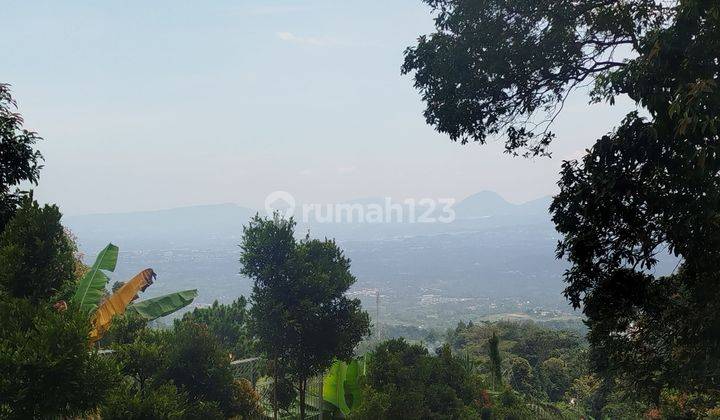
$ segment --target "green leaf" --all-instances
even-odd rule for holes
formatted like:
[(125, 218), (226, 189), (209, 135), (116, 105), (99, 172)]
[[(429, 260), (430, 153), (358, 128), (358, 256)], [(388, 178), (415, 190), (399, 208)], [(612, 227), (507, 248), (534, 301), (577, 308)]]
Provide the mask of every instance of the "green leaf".
[(347, 363), (340, 361), (335, 361), (323, 380), (323, 399), (327, 402), (337, 407), (344, 415), (348, 415), (350, 410), (345, 400), (345, 380), (347, 369)]
[(361, 378), (366, 375), (367, 355), (347, 363), (342, 361), (335, 361), (323, 379), (323, 399), (327, 402), (335, 406), (346, 416), (350, 414), (360, 406), (362, 398)]
[(198, 294), (197, 290), (193, 289), (173, 293), (149, 299), (134, 303), (128, 306), (128, 311), (134, 311), (149, 321), (168, 315), (190, 304)]
[(345, 400), (351, 412), (352, 411), (358, 408), (360, 404), (362, 396), (362, 391), (360, 383), (360, 379), (364, 370), (364, 361), (356, 359), (350, 362), (347, 366), (344, 385), (346, 396), (351, 396), (350, 401)]
[(88, 313), (92, 312), (99, 304), (105, 292), (105, 288), (109, 278), (102, 270), (113, 272), (116, 267), (119, 249), (110, 242), (98, 255), (95, 262), (87, 273), (81, 278), (74, 296), (71, 298), (71, 302), (79, 307), (81, 311)]
[(323, 380), (323, 399), (327, 402), (338, 408), (343, 415), (347, 416), (350, 412), (350, 408), (345, 400), (345, 377), (347, 373), (347, 363), (340, 361), (336, 361), (332, 366)]

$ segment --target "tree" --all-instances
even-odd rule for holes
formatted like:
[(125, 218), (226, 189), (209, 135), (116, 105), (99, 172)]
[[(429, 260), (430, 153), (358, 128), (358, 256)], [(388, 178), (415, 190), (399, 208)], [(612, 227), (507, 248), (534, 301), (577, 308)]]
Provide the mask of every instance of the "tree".
[(192, 323), (184, 323), (175, 327), (173, 334), (168, 338), (167, 349), (167, 360), (162, 377), (170, 381), (187, 393), (190, 400), (194, 402), (212, 402), (216, 403), (225, 416), (229, 417), (240, 414), (234, 397), (234, 383), (229, 358), (222, 349), (216, 339), (204, 325)]
[(599, 417), (603, 406), (599, 406), (598, 395), (600, 388), (600, 381), (594, 375), (586, 375), (575, 378), (566, 393), (565, 398), (573, 404), (583, 408), (584, 412), (591, 414), (595, 417)]
[(65, 232), (60, 222), (61, 214), (57, 206), (51, 205), (40, 206), (31, 196), (21, 199), (21, 205), (0, 236), (0, 292), (16, 298), (25, 298), (35, 302), (46, 301), (52, 296), (57, 294), (69, 284), (73, 283), (75, 270), (74, 245)]
[(532, 368), (527, 360), (521, 357), (514, 356), (507, 359), (508, 382), (513, 389), (526, 395), (531, 395), (535, 384), (535, 378)]
[[(601, 0), (426, 0), (436, 13), (436, 33), (421, 37), (405, 54), (404, 73), (414, 73), (415, 83), (426, 103), (426, 121), (455, 140), (485, 142), (489, 136), (505, 134), (507, 152), (531, 155), (546, 154), (552, 137), (551, 124), (570, 92), (583, 83), (593, 85), (590, 101), (612, 103), (622, 95), (634, 101), (639, 111), (628, 114), (616, 130), (598, 140), (583, 159), (564, 162), (559, 183), (560, 191), (552, 203), (553, 220), (562, 236), (557, 255), (570, 261), (565, 295), (587, 315), (593, 368), (608, 384), (620, 377), (648, 400), (658, 403), (663, 388), (670, 387), (691, 393), (715, 389), (720, 380), (720, 324), (717, 320), (720, 292), (716, 262), (720, 256), (720, 154), (718, 127), (720, 57), (720, 3), (697, 0), (676, 1), (630, 0), (621, 2)], [(679, 259), (678, 269), (670, 276), (660, 277), (652, 274), (660, 255), (669, 252)]]
[(655, 0), (631, 0), (620, 3), (604, 0), (423, 0), (434, 10), (436, 32), (419, 37), (417, 45), (407, 48), (402, 69), (403, 74), (414, 73), (415, 84), (427, 106), (424, 113), (427, 122), (455, 141), (485, 143), (489, 136), (505, 135), (507, 152), (534, 155), (546, 154), (548, 146), (554, 137), (549, 128), (571, 90), (585, 82), (608, 76), (611, 70), (628, 66), (626, 62), (613, 58), (618, 48), (639, 50), (644, 36), (663, 25), (671, 11)]
[(249, 327), (252, 335), (258, 338), (257, 349), (269, 359), (274, 381), (272, 401), (275, 420), (277, 419), (278, 407), (279, 361), (289, 356), (286, 322), (289, 317), (287, 309), (278, 303), (287, 292), (283, 287), (291, 281), (291, 272), (290, 261), (295, 251), (294, 224), (290, 221), (276, 219), (272, 221), (264, 220), (256, 216), (245, 229), (241, 246), (242, 252), (240, 259), (242, 266), (241, 273), (254, 279), (251, 314)]
[(238, 359), (251, 356), (252, 341), (247, 330), (248, 311), (246, 298), (242, 296), (228, 305), (220, 304), (216, 301), (209, 307), (203, 308), (196, 308), (191, 312), (185, 314), (181, 320), (175, 320), (176, 324), (182, 322), (192, 322), (205, 325), (209, 330), (217, 339), (226, 352), (227, 352), (234, 358)]
[[(380, 344), (370, 358), (367, 379), (368, 388), (364, 392), (361, 406), (353, 418), (410, 419), (441, 418), (478, 418), (477, 412), (470, 406), (475, 400), (481, 398), (478, 384), (474, 382), (469, 373), (452, 354), (448, 345), (441, 347), (434, 356), (429, 354), (426, 348), (420, 345), (407, 343), (403, 338), (389, 340)], [(382, 410), (381, 412), (372, 412), (371, 408)]]
[(335, 359), (347, 360), (351, 358), (355, 347), (363, 337), (369, 334), (369, 316), (361, 309), (359, 300), (346, 298), (344, 294), (356, 280), (350, 272), (350, 261), (332, 240), (313, 240), (308, 237), (296, 242), (294, 235), (295, 221), (277, 218), (265, 219), (255, 216), (244, 230), (241, 259), (242, 273), (254, 279), (250, 327), (254, 336), (258, 338), (258, 348), (269, 357), (277, 370), (278, 363), (282, 362), (289, 376), (297, 383), (300, 399), (300, 415), (304, 418), (307, 379), (328, 369)]
[(488, 341), (488, 355), (490, 360), (490, 364), (491, 374), (493, 384), (493, 388), (497, 390), (502, 386), (502, 362), (499, 347), (499, 339), (494, 331), (491, 338)]
[(17, 112), (17, 105), (10, 92), (8, 84), (0, 83), (0, 232), (4, 230), (5, 225), (11, 218), (25, 193), (14, 187), (25, 182), (37, 185), (42, 158), (39, 151), (34, 150), (35, 143), (41, 139), (36, 133), (23, 128), (24, 121), (21, 115)]
[(561, 359), (555, 357), (544, 360), (540, 366), (540, 373), (544, 388), (550, 400), (554, 402), (560, 401), (571, 384), (572, 379), (569, 373), (565, 362)]
[[(143, 397), (147, 395), (146, 391), (156, 385), (160, 385), (162, 381), (158, 380), (167, 364), (168, 356), (168, 344), (169, 334), (164, 331), (152, 330), (144, 328), (136, 331), (133, 338), (125, 342), (119, 342), (113, 343), (114, 356), (125, 375), (131, 377), (138, 386), (138, 396)], [(121, 318), (134, 318), (125, 316)]]
[[(185, 394), (170, 383), (164, 383), (149, 389), (143, 394), (135, 392), (132, 385), (123, 381), (113, 392), (101, 411), (102, 419), (111, 420), (175, 419), (192, 419), (186, 413), (190, 404)], [(217, 419), (222, 419), (222, 413), (217, 410), (216, 416), (202, 416), (204, 420)]]
[(28, 299), (6, 298), (0, 299), (0, 372), (0, 418), (48, 418), (81, 416), (93, 410), (103, 402), (120, 378), (113, 361), (87, 348), (87, 337), (90, 329), (87, 319), (74, 311), (58, 312), (46, 302), (33, 303)]
[[(720, 325), (716, 315), (720, 307), (720, 284), (716, 261), (720, 255), (720, 225), (716, 216), (720, 211), (720, 156), (717, 120), (720, 107), (720, 92), (717, 88), (720, 50), (720, 5), (715, 2), (686, 1), (676, 3), (670, 8), (671, 16), (662, 27), (646, 35), (640, 42), (640, 56), (600, 80), (596, 88), (597, 96), (611, 98), (618, 94), (626, 94), (647, 109), (649, 119), (630, 113), (618, 129), (599, 140), (582, 162), (567, 162), (563, 166), (560, 184), (561, 189), (552, 206), (553, 219), (564, 238), (558, 249), (559, 255), (567, 257), (573, 265), (566, 275), (569, 286), (565, 292), (576, 307), (582, 305), (588, 318), (594, 368), (606, 377), (621, 377), (652, 402), (658, 402), (663, 387), (671, 387), (691, 393), (716, 389), (720, 378)], [(677, 270), (671, 275), (662, 277), (651, 274), (661, 254), (673, 253), (679, 260)]]

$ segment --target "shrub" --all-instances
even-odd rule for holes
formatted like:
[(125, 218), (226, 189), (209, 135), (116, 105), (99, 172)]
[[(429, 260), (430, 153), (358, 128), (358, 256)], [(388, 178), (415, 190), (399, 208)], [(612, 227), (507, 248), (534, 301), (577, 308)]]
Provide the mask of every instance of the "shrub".
[(81, 415), (94, 409), (105, 400), (109, 391), (119, 380), (118, 370), (111, 358), (103, 357), (88, 349), (87, 339), (89, 330), (87, 318), (73, 311), (59, 313), (48, 305), (36, 304), (24, 299), (8, 298), (0, 301), (0, 390), (0, 417), (17, 418), (43, 418)]

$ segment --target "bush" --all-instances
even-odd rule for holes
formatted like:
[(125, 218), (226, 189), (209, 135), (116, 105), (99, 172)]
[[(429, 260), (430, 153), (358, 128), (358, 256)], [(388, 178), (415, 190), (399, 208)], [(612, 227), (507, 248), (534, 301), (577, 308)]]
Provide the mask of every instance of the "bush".
[(246, 379), (235, 380), (233, 387), (233, 399), (235, 407), (235, 411), (242, 414), (245, 417), (253, 417), (258, 416), (261, 412), (260, 402), (261, 398), (258, 392), (253, 387), (252, 383)]
[(23, 198), (21, 206), (0, 235), (0, 290), (11, 297), (28, 299), (34, 302), (45, 301), (65, 288), (67, 284), (73, 282), (75, 269), (74, 245), (66, 233), (60, 222), (61, 214), (57, 206), (51, 205), (40, 206), (30, 197)]
[(176, 385), (186, 391), (192, 401), (216, 401), (221, 409), (228, 416), (239, 414), (234, 410), (233, 397), (233, 377), (229, 362), (229, 357), (221, 348), (215, 338), (204, 325), (192, 323), (184, 323), (177, 327), (169, 339), (165, 378), (172, 381)]
[(452, 355), (449, 346), (442, 346), (435, 355), (430, 355), (426, 349), (419, 345), (412, 345), (401, 339), (393, 339), (379, 345), (369, 362), (368, 385), (372, 390), (366, 390), (366, 401), (362, 403), (360, 411), (365, 415), (371, 415), (371, 408), (382, 408), (386, 418), (406, 418), (410, 419), (433, 418), (464, 418), (468, 416), (477, 418), (478, 414), (472, 406), (482, 396), (473, 379), (460, 361)]
[(246, 299), (242, 296), (228, 305), (220, 304), (216, 300), (211, 306), (204, 308), (196, 308), (191, 312), (185, 314), (181, 320), (176, 320), (175, 324), (190, 322), (206, 325), (209, 330), (216, 337), (223, 349), (235, 359), (240, 359), (251, 355), (252, 341), (247, 331), (247, 321), (248, 315)]
[(123, 381), (113, 392), (101, 412), (103, 420), (116, 420), (126, 419), (130, 420), (155, 419), (178, 419), (187, 418), (184, 413), (189, 406), (186, 395), (178, 391), (176, 387), (168, 383), (148, 388), (146, 392), (140, 394), (133, 384)]
[(0, 386), (0, 417), (15, 418), (43, 418), (81, 415), (95, 409), (101, 403), (120, 378), (117, 368), (111, 358), (103, 357), (88, 349), (89, 324), (86, 317), (73, 311), (59, 313), (48, 305), (34, 304), (26, 299), (10, 299), (0, 300)]

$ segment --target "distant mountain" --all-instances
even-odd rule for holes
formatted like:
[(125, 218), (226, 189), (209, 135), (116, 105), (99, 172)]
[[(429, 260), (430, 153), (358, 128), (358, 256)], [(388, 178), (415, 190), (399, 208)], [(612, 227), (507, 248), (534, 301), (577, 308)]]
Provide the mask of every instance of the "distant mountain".
[[(471, 196), (456, 204), (457, 219), (450, 223), (408, 223), (407, 219), (375, 223), (358, 222), (344, 223), (300, 222), (297, 229), (298, 236), (310, 232), (311, 236), (335, 238), (353, 261), (352, 270), (358, 278), (357, 288), (380, 289), (394, 301), (414, 307), (417, 295), (432, 293), (448, 296), (503, 296), (518, 295), (553, 300), (561, 291), (563, 265), (555, 259), (554, 250), (558, 238), (547, 212), (549, 197), (518, 205), (507, 202), (496, 193), (486, 191)], [(239, 275), (239, 248), (243, 227), (257, 211), (230, 203), (130, 213), (102, 214), (66, 217), (63, 222), (76, 234), (88, 261), (110, 241), (121, 247), (120, 263), (112, 278), (124, 280), (142, 268), (153, 267), (160, 279), (149, 291), (149, 295), (189, 288), (200, 288), (197, 304), (211, 303), (215, 298), (226, 301), (250, 291), (251, 282)], [(353, 204), (386, 206), (383, 198), (367, 198), (347, 202)], [(438, 216), (439, 205), (431, 215)], [(419, 215), (423, 210), (420, 205), (416, 210)], [(296, 218), (302, 214), (296, 210)]]
[(236, 242), (242, 233), (242, 227), (257, 211), (233, 204), (220, 204), (186, 207), (153, 211), (107, 214), (96, 214), (65, 217), (63, 221), (78, 237), (82, 248), (90, 253), (102, 248), (109, 242), (117, 243), (124, 251), (138, 250), (180, 248), (198, 248), (203, 249), (219, 245), (218, 242)]
[[(128, 251), (174, 249), (210, 249), (237, 245), (242, 232), (242, 228), (258, 210), (231, 204), (218, 204), (186, 207), (153, 211), (107, 214), (96, 214), (66, 217), (63, 222), (78, 236), (82, 249), (91, 254), (111, 241)], [(507, 226), (533, 225), (537, 224), (551, 227), (548, 211), (550, 198), (546, 197), (518, 205), (510, 203), (494, 192), (482, 191), (454, 204), (456, 219), (453, 223), (408, 223), (408, 206), (401, 202), (395, 203), (403, 206), (404, 216), (401, 222), (395, 219), (388, 222), (366, 223), (356, 218), (339, 222), (328, 222), (325, 206), (320, 211), (324, 219), (303, 223), (300, 203), (295, 212), (299, 232), (311, 232), (314, 236), (335, 238), (340, 241), (377, 240), (482, 230)], [(366, 206), (375, 205), (386, 209), (386, 201), (381, 198), (365, 198), (345, 202), (349, 204)], [(437, 217), (443, 215), (442, 205), (438, 205), (428, 216)], [(415, 213), (417, 219), (428, 208), (418, 204)]]
[[(369, 308), (375, 305), (376, 289), (382, 294), (385, 318), (412, 324), (445, 322), (482, 316), (496, 312), (515, 312), (538, 307), (567, 310), (567, 304), (561, 294), (564, 287), (562, 276), (567, 265), (555, 258), (555, 249), (559, 236), (547, 213), (551, 198), (547, 197), (516, 205), (508, 202), (495, 193), (486, 191), (471, 196), (456, 204), (457, 219), (450, 223), (391, 222), (369, 223), (298, 223), (297, 234), (302, 235), (309, 231), (313, 238), (334, 237), (352, 261), (352, 271), (358, 280), (353, 289)], [(197, 288), (200, 294), (193, 305), (211, 304), (215, 299), (226, 302), (251, 292), (252, 281), (240, 275), (239, 247), (243, 226), (258, 211), (233, 204), (219, 204), (156, 211), (67, 217), (63, 221), (76, 235), (88, 261), (109, 242), (117, 244), (121, 251), (117, 270), (112, 275), (112, 280), (126, 280), (143, 268), (152, 267), (158, 274), (158, 281), (148, 290), (146, 298), (173, 291)], [(370, 198), (348, 202), (353, 204), (385, 206), (384, 199)], [(675, 266), (661, 259), (661, 271), (669, 272)]]
[(552, 197), (547, 196), (524, 203), (518, 207), (521, 207), (526, 214), (539, 214), (537, 213), (549, 214), (549, 209), (552, 202)]
[(455, 205), (455, 209), (456, 213), (459, 218), (480, 218), (501, 215), (505, 215), (512, 212), (516, 206), (508, 202), (495, 192), (487, 191), (482, 191), (466, 198)]
[(551, 197), (544, 197), (521, 204), (513, 204), (508, 202), (495, 192), (487, 191), (483, 191), (470, 196), (455, 205), (456, 216), (460, 219), (472, 219), (493, 217), (512, 216), (522, 218), (532, 217), (532, 221), (536, 222), (538, 218), (549, 220), (549, 214), (548, 210), (551, 202)]

